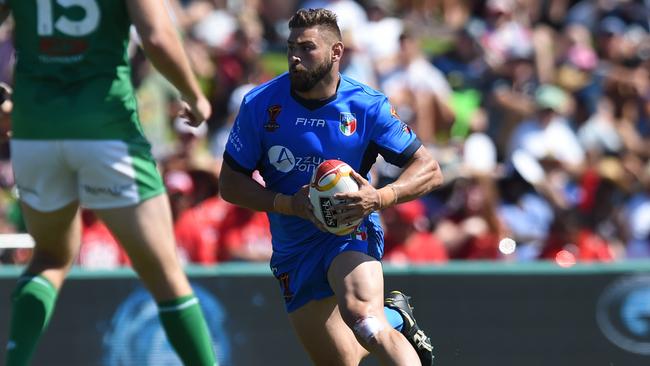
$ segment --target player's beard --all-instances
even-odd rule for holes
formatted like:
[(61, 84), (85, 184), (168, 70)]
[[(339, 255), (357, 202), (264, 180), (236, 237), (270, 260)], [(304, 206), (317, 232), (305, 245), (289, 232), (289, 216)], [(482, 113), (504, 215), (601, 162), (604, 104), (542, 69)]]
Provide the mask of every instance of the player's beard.
[(312, 70), (304, 70), (298, 71), (294, 69), (290, 69), (290, 80), (292, 89), (301, 92), (307, 92), (316, 86), (316, 84), (322, 80), (332, 70), (334, 62), (330, 58), (329, 63), (327, 59), (322, 63), (318, 65)]

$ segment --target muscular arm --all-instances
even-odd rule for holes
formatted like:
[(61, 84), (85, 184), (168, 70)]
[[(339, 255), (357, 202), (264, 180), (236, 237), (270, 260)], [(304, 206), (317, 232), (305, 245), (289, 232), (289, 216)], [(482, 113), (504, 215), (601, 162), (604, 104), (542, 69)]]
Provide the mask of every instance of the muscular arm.
[(269, 190), (262, 186), (250, 177), (242, 173), (231, 168), (227, 162), (224, 162), (221, 169), (219, 186), (221, 195), (223, 199), (236, 205), (248, 208), (257, 211), (274, 212), (273, 204), (274, 198), (276, 193)]
[(151, 62), (179, 91), (185, 99), (192, 103), (199, 99), (204, 98), (201, 90), (195, 78), (177, 32), (167, 12), (162, 0), (128, 0), (127, 4), (130, 17), (141, 38), (144, 51)]
[(224, 162), (221, 169), (220, 176), (220, 192), (223, 199), (236, 205), (258, 211), (273, 212), (288, 215), (294, 215), (310, 221), (322, 231), (326, 231), (324, 225), (314, 216), (313, 209), (308, 197), (309, 190), (308, 185), (303, 186), (300, 191), (293, 195), (286, 195), (277, 193), (267, 189), (262, 186), (249, 176), (233, 169), (229, 166), (228, 162)]
[(333, 206), (338, 212), (337, 217), (340, 222), (353, 222), (368, 215), (373, 211), (384, 209), (399, 203), (415, 199), (442, 185), (443, 176), (439, 166), (425, 147), (421, 146), (413, 155), (396, 181), (378, 190), (373, 187), (359, 173), (351, 172), (360, 187), (358, 192), (336, 194), (335, 197), (346, 201)]
[[(443, 181), (443, 176), (440, 168), (437, 162), (425, 147), (421, 146), (414, 154), (404, 168), (402, 173), (395, 182), (391, 184), (392, 188), (388, 186), (382, 188), (377, 191), (382, 198), (382, 207), (377, 207), (381, 209), (388, 207), (389, 202), (399, 203), (409, 201), (428, 193), (442, 185)], [(395, 199), (391, 196), (396, 193)]]

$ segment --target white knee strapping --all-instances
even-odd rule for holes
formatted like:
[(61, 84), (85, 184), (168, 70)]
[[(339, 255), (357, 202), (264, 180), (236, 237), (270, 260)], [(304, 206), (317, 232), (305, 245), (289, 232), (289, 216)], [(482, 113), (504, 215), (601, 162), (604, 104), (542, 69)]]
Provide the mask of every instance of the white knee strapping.
[(383, 329), (383, 325), (373, 315), (368, 317), (362, 318), (356, 321), (353, 328), (354, 333), (364, 340), (364, 341), (369, 342), (375, 337), (377, 333)]

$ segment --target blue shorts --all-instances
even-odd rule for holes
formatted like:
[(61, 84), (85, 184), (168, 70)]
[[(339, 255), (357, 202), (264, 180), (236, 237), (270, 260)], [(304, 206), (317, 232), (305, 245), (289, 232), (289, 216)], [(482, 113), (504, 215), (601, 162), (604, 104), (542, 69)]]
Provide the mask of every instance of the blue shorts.
[(323, 233), (323, 240), (317, 243), (306, 245), (305, 250), (283, 258), (273, 257), (271, 261), (271, 268), (280, 285), (280, 289), (284, 298), (287, 312), (292, 312), (311, 301), (331, 297), (334, 293), (328, 282), (327, 273), (334, 258), (343, 252), (350, 251), (362, 252), (378, 260), (383, 257), (383, 234), (382, 230), (366, 232), (364, 228), (362, 232), (341, 237)]

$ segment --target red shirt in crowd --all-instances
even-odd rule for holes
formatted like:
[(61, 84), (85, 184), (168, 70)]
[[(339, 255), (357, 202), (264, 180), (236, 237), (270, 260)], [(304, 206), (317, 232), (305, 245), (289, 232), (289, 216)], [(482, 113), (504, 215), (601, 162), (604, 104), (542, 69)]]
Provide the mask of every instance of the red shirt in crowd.
[(82, 230), (80, 253), (77, 261), (80, 266), (91, 268), (113, 268), (130, 264), (127, 254), (110, 232), (104, 223), (88, 213), (84, 213), (84, 224)]
[(428, 230), (419, 227), (418, 222), (426, 222), (425, 209), (424, 205), (419, 199), (407, 202), (386, 209), (381, 213), (386, 227), (385, 232), (385, 252), (384, 256), (385, 260), (392, 262), (407, 263), (439, 263), (448, 261), (447, 250), (442, 242)]
[(608, 242), (590, 230), (586, 229), (580, 229), (574, 236), (575, 241), (574, 246), (567, 246), (567, 240), (557, 235), (551, 235), (544, 250), (539, 257), (546, 259), (556, 260), (559, 252), (568, 250), (578, 262), (609, 262), (614, 260), (614, 255)]
[(223, 225), (219, 243), (219, 261), (236, 260), (261, 261), (266, 261), (270, 259), (272, 252), (272, 243), (269, 222), (267, 216), (264, 212), (253, 211), (248, 209), (236, 206), (232, 206), (227, 218)]
[(213, 197), (206, 200), (195, 206), (184, 211), (177, 220), (174, 225), (174, 229), (177, 242), (179, 255), (184, 262), (189, 262), (207, 265), (216, 263), (220, 257), (218, 243), (223, 223), (229, 211), (233, 206), (218, 197)]
[(387, 261), (395, 263), (445, 263), (448, 259), (446, 249), (443, 243), (439, 240), (430, 232), (419, 232), (415, 231), (409, 236), (404, 243), (395, 244), (391, 243), (391, 249), (386, 253), (384, 257)]

